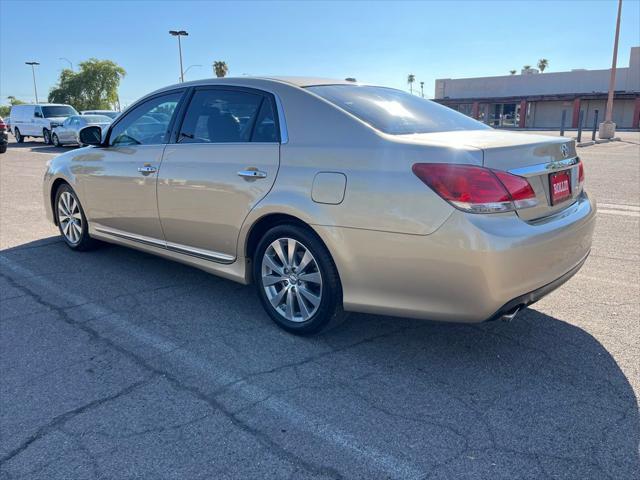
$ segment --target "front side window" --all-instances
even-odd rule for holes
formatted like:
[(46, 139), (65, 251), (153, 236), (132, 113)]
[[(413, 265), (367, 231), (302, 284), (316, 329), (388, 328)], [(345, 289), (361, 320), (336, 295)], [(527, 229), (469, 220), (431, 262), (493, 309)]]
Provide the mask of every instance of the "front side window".
[(269, 101), (263, 95), (246, 92), (217, 89), (197, 90), (190, 101), (178, 141), (180, 143), (231, 143), (250, 142), (255, 125), (263, 103)]
[(168, 139), (171, 120), (182, 95), (181, 91), (158, 96), (146, 101), (129, 112), (114, 126), (110, 134), (109, 146), (131, 145), (146, 145), (167, 143)]
[(73, 107), (65, 105), (60, 106), (42, 106), (42, 112), (45, 118), (60, 117), (67, 117), (73, 115), (78, 115), (78, 113)]
[(381, 87), (350, 85), (324, 85), (307, 87), (312, 92), (340, 108), (350, 113), (374, 128), (388, 134), (396, 135), (464, 130), (481, 130), (491, 128), (449, 108), (439, 104), (399, 90)]

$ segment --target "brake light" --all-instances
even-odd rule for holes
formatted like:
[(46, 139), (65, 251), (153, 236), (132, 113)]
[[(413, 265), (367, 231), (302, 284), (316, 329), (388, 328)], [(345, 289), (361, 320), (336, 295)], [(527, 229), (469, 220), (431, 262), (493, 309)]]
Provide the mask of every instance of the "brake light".
[(537, 204), (535, 193), (526, 179), (515, 175), (478, 166), (454, 164), (438, 164), (418, 163), (413, 165), (412, 170), (417, 177), (444, 199), (459, 209), (474, 213), (492, 213), (512, 211), (518, 208), (526, 208)]
[(584, 182), (585, 177), (584, 170), (584, 169), (582, 161), (579, 161), (578, 165), (579, 169), (578, 172), (579, 172), (578, 176), (578, 180), (579, 184), (585, 183)]

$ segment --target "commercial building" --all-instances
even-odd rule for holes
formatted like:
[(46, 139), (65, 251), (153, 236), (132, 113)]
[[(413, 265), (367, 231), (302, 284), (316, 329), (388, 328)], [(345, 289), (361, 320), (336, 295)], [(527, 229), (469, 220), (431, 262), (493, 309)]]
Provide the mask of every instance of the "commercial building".
[[(598, 122), (603, 121), (611, 69), (594, 70), (578, 69), (566, 72), (539, 73), (537, 69), (530, 69), (514, 75), (492, 77), (457, 79), (436, 79), (434, 100), (496, 127), (531, 128), (559, 128), (565, 110), (567, 128), (577, 128), (582, 110), (583, 127), (591, 127), (598, 111)], [(619, 128), (639, 128), (640, 116), (640, 47), (632, 47), (630, 54), (629, 67), (617, 67), (614, 101), (613, 120)]]

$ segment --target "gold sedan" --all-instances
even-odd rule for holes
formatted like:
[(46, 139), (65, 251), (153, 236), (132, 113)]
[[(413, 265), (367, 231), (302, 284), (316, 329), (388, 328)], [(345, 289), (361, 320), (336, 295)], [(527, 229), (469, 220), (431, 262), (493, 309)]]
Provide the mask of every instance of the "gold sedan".
[(44, 194), (49, 216), (72, 249), (87, 250), (100, 240), (140, 249), (246, 284), (253, 282), (267, 313), (280, 326), (299, 335), (317, 332), (348, 310), (456, 322), (474, 322), (511, 317), (564, 282), (581, 267), (590, 250), (596, 208), (583, 189), (584, 171), (571, 139), (498, 131), (436, 103), (393, 89), (351, 82), (308, 78), (240, 78), (204, 80), (171, 86), (144, 97), (121, 114), (104, 134), (95, 126), (81, 130), (81, 143), (91, 146), (63, 154), (52, 161), (44, 178)]

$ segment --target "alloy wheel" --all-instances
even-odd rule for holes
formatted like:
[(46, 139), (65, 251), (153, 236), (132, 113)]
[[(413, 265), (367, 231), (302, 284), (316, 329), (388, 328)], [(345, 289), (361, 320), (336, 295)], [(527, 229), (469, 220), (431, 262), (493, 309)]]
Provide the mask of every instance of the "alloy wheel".
[(57, 134), (53, 133), (55, 134), (52, 135), (53, 145), (57, 147), (61, 146)]
[(83, 230), (82, 217), (78, 201), (75, 198), (70, 192), (66, 191), (60, 194), (58, 202), (58, 219), (62, 233), (69, 242), (73, 244), (79, 243), (81, 239)]
[(261, 266), (262, 286), (271, 305), (281, 316), (290, 321), (297, 322), (303, 322), (309, 320), (317, 311), (322, 299), (322, 276), (315, 258), (308, 248), (300, 242), (291, 238), (279, 238), (271, 243), (264, 252)]

